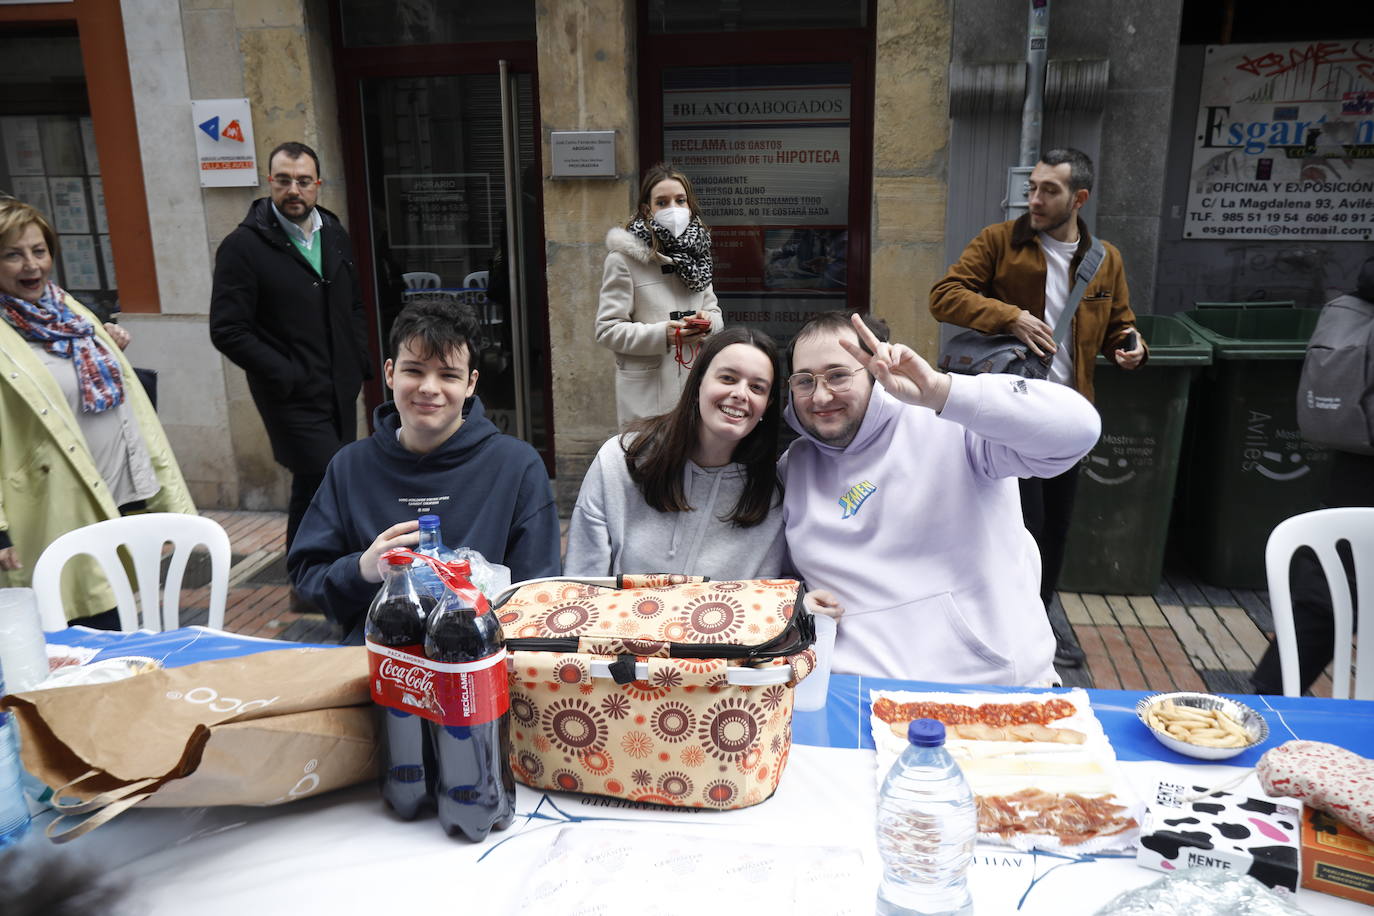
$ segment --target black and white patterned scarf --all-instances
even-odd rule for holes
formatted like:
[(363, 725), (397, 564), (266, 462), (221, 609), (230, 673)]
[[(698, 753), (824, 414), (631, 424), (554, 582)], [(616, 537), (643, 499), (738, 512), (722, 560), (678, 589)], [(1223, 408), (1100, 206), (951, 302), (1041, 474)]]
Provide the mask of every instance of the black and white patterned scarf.
[(653, 220), (638, 216), (626, 227), (628, 231), (653, 247), (653, 238), (657, 239), (657, 249), (671, 260), (676, 272), (691, 291), (699, 292), (711, 285), (713, 280), (713, 267), (710, 232), (695, 215), (681, 236), (675, 238), (670, 231)]

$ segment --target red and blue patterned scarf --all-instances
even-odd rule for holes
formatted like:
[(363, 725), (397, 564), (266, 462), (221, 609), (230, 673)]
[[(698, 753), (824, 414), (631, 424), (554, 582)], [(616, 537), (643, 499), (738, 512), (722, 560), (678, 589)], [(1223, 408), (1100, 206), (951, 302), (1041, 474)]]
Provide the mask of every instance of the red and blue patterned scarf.
[(116, 357), (96, 334), (93, 324), (78, 315), (65, 305), (66, 293), (50, 281), (38, 303), (32, 303), (0, 292), (0, 302), (5, 320), (28, 341), (43, 344), (49, 353), (74, 361), (83, 412), (99, 413), (122, 404), (125, 395), (121, 369)]

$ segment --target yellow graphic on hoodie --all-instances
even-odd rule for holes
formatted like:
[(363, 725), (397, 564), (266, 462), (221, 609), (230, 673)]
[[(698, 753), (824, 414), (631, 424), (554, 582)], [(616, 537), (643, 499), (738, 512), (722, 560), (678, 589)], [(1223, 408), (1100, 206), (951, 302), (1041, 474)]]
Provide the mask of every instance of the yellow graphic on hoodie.
[(866, 499), (878, 489), (875, 484), (865, 480), (851, 487), (838, 501), (843, 510), (842, 519), (847, 519), (855, 516)]

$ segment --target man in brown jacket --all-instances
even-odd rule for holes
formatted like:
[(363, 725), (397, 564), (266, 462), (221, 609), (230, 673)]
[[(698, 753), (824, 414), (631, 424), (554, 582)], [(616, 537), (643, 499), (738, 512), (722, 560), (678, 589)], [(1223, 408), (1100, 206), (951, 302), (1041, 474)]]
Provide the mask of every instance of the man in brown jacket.
[[(1105, 257), (1072, 317), (1069, 345), (1059, 349), (1054, 344), (1054, 326), (1065, 308), (1078, 264), (1093, 242), (1079, 212), (1090, 196), (1094, 171), (1091, 159), (1079, 150), (1065, 148), (1045, 152), (1029, 179), (1029, 212), (1018, 219), (988, 226), (970, 243), (944, 279), (935, 284), (930, 293), (930, 311), (938, 320), (988, 333), (1013, 333), (1037, 355), (1054, 353), (1049, 379), (1072, 387), (1092, 400), (1094, 360), (1099, 351), (1125, 369), (1134, 369), (1146, 361), (1146, 345), (1136, 331), (1120, 252), (1104, 241)], [(1023, 515), (1042, 555), (1041, 597), (1048, 609), (1054, 595), (1076, 491), (1078, 466), (1050, 479), (1029, 478), (1020, 480)], [(1056, 664), (1072, 668), (1082, 664), (1083, 654), (1070, 635), (1056, 631)]]

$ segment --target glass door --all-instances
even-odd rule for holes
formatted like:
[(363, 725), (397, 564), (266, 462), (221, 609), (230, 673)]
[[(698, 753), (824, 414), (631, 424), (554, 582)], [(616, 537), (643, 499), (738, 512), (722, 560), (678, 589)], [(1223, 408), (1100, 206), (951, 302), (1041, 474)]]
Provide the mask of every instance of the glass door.
[(763, 0), (750, 4), (701, 3), (690, 0), (641, 0), (639, 87), (641, 166), (664, 159), (689, 176), (712, 234), (716, 290), (727, 324), (749, 324), (786, 343), (814, 313), (838, 309), (868, 310), (871, 197), (874, 37), (872, 0)]
[(547, 310), (543, 279), (543, 246), (533, 78), (529, 73), (513, 73), (503, 60), (488, 73), (364, 76), (358, 84), (370, 252), (380, 369), (393, 321), (407, 304), (428, 299), (462, 302), (474, 308), (483, 332), (477, 391), (490, 417), (502, 431), (531, 442), (550, 465), (552, 440), (548, 391)]

